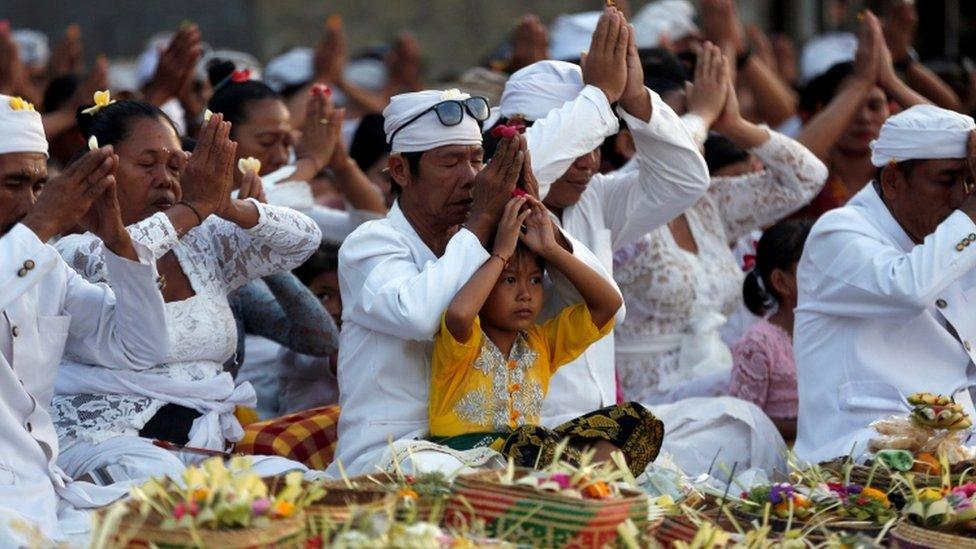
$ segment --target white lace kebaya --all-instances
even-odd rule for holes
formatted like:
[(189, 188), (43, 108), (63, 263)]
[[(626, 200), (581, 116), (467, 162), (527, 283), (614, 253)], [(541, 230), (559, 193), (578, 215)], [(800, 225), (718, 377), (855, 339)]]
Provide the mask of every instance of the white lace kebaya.
[(616, 328), (616, 368), (624, 398), (648, 404), (667, 403), (686, 396), (714, 396), (722, 391), (697, 386), (703, 378), (723, 379), (727, 385), (732, 356), (716, 331), (740, 303), (743, 275), (730, 250), (731, 243), (750, 231), (770, 225), (806, 204), (822, 188), (827, 176), (826, 166), (802, 145), (783, 135), (769, 130), (770, 140), (750, 151), (762, 161), (766, 169), (761, 172), (735, 177), (714, 177), (706, 195), (684, 213), (698, 249), (697, 255), (679, 247), (667, 225), (658, 229), (618, 251), (614, 257), (614, 274), (627, 303), (628, 315)]
[[(225, 441), (239, 439), (243, 431), (233, 414), (235, 405), (254, 405), (254, 391), (247, 382), (237, 387), (221, 365), (235, 353), (237, 332), (226, 294), (251, 280), (295, 268), (317, 248), (321, 239), (319, 229), (310, 218), (293, 210), (254, 202), (259, 212), (259, 223), (248, 230), (214, 216), (179, 239), (167, 216), (161, 212), (129, 227), (133, 239), (149, 247), (157, 259), (172, 250), (196, 294), (185, 300), (166, 303), (169, 328), (170, 354), (164, 363), (143, 371), (115, 370), (111, 364), (87, 365), (67, 360), (62, 365), (56, 382), (51, 411), (63, 450), (79, 441), (96, 443), (121, 435), (137, 436), (140, 429), (164, 404), (173, 403), (192, 408), (204, 414), (191, 429), (189, 445), (222, 450)], [(56, 246), (68, 264), (90, 282), (106, 282), (102, 242), (90, 233), (63, 238)]]

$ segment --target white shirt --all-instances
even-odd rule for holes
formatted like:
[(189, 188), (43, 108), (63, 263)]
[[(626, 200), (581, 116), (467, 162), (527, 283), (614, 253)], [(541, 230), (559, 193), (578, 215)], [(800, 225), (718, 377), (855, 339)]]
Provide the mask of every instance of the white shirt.
[[(676, 114), (654, 92), (649, 91), (653, 114), (647, 123), (621, 109), (617, 109), (634, 136), (636, 148), (636, 168), (594, 175), (578, 202), (562, 211), (561, 227), (593, 252), (606, 272), (613, 272), (613, 252), (672, 220), (693, 204), (706, 192), (709, 182), (707, 167), (695, 141)], [(567, 171), (576, 158), (593, 150), (608, 136), (617, 131), (617, 122), (603, 92), (588, 85), (579, 96), (535, 123), (525, 132), (542, 197), (546, 196), (550, 185)], [(614, 338), (612, 332), (594, 344), (576, 360), (560, 369), (552, 379), (542, 413), (544, 426), (554, 426), (599, 408), (616, 403), (616, 375), (614, 365)], [(622, 323), (624, 312), (622, 308), (616, 321)]]
[[(964, 213), (955, 211), (918, 245), (914, 245), (883, 203), (873, 184), (869, 184), (844, 207), (827, 213), (815, 225), (807, 241), (798, 271), (799, 302), (796, 312), (794, 343), (798, 380), (799, 404), (797, 455), (804, 460), (820, 461), (846, 455), (853, 450), (855, 457), (863, 453), (875, 432), (867, 425), (878, 418), (909, 412), (904, 396), (919, 390), (950, 395), (972, 383), (976, 317), (973, 307), (976, 296), (976, 224)], [(963, 390), (955, 398), (970, 414), (974, 413), (972, 398)], [(946, 329), (946, 321), (957, 330), (959, 341)]]
[(115, 292), (107, 286), (88, 283), (70, 269), (52, 247), (42, 243), (29, 228), (18, 224), (0, 238), (0, 308), (7, 317), (0, 339), (7, 350), (0, 359), (0, 507), (15, 511), (39, 525), (47, 536), (60, 537), (57, 511), (61, 499), (76, 507), (100, 506), (123, 494), (82, 483), (72, 483), (56, 465), (58, 446), (54, 428), (47, 409), (59, 363), (65, 351), (94, 362), (110, 363), (121, 369), (144, 369), (157, 363), (169, 351), (164, 303), (156, 284), (156, 272), (150, 251), (135, 243), (141, 262), (131, 262), (106, 251), (106, 267)]
[[(330, 474), (337, 474), (339, 461), (350, 475), (374, 472), (374, 467), (388, 465), (388, 440), (406, 442), (408, 447), (432, 449), (433, 443), (414, 443), (427, 435), (431, 352), (442, 315), (457, 292), (490, 256), (474, 234), (463, 228), (451, 238), (443, 255), (439, 258), (429, 249), (404, 216), (397, 202), (385, 219), (366, 223), (352, 233), (339, 250), (339, 281), (344, 307), (338, 366), (339, 399), (342, 410), (338, 426), (339, 442)], [(575, 256), (602, 272), (600, 264), (584, 246), (568, 237)], [(558, 298), (546, 299), (554, 304), (566, 295), (564, 287), (557, 281)], [(462, 455), (449, 449), (440, 449), (443, 454)], [(567, 302), (579, 302), (579, 294)]]
[(295, 165), (287, 165), (261, 178), (268, 204), (292, 208), (309, 216), (319, 227), (322, 233), (322, 241), (329, 244), (340, 245), (353, 230), (366, 221), (382, 218), (382, 214), (369, 211), (356, 209), (347, 203), (345, 211), (317, 204), (310, 186), (306, 181), (287, 180), (296, 170)]
[(615, 252), (614, 274), (628, 304), (628, 318), (616, 327), (616, 366), (624, 399), (653, 404), (670, 402), (691, 396), (713, 396), (726, 393), (732, 364), (731, 353), (719, 333), (728, 318), (741, 304), (743, 273), (730, 248), (737, 239), (753, 230), (771, 225), (809, 202), (822, 188), (827, 176), (827, 167), (799, 142), (769, 130), (769, 139), (749, 151), (764, 163), (765, 170), (734, 177), (714, 177), (706, 194), (683, 213), (697, 248), (697, 253), (691, 253), (678, 245), (669, 227), (661, 226)]

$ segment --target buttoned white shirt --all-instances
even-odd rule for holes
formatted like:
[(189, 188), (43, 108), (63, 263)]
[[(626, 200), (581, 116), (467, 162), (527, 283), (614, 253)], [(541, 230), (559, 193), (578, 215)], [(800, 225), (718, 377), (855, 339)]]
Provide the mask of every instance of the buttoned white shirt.
[[(618, 112), (634, 136), (636, 153), (632, 168), (594, 175), (577, 203), (564, 209), (560, 218), (554, 216), (567, 233), (581, 242), (596, 255), (605, 272), (613, 273), (613, 252), (680, 215), (707, 191), (710, 179), (706, 164), (693, 137), (677, 115), (655, 92), (648, 90), (652, 108), (652, 118), (645, 122), (618, 108)], [(617, 121), (603, 91), (588, 85), (576, 99), (549, 113), (545, 118), (534, 123), (525, 133), (532, 157), (533, 171), (539, 181), (541, 196), (545, 197), (552, 183), (568, 170), (576, 158), (593, 150), (618, 129)], [(614, 365), (614, 335), (610, 333), (597, 342), (578, 358), (558, 371), (551, 380), (542, 414), (544, 426), (555, 426), (586, 413), (616, 403), (616, 375)], [(621, 322), (625, 313), (621, 308), (616, 321)]]
[[(972, 415), (975, 411), (967, 386), (974, 381), (973, 365), (976, 333), (976, 223), (962, 211), (955, 211), (918, 245), (913, 243), (883, 202), (873, 184), (869, 184), (844, 207), (828, 212), (816, 223), (806, 243), (797, 276), (799, 299), (794, 326), (794, 342), (799, 394), (798, 436), (795, 451), (800, 458), (817, 461), (866, 452), (869, 440), (877, 434), (868, 425), (879, 418), (910, 412), (904, 397), (917, 390), (952, 395)], [(950, 332), (946, 325), (952, 325), (959, 339)]]
[(139, 369), (154, 365), (166, 355), (168, 343), (163, 299), (157, 286), (155, 265), (148, 250), (136, 244), (141, 262), (133, 262), (106, 252), (106, 262), (114, 291), (107, 286), (89, 284), (65, 264), (54, 248), (45, 244), (26, 226), (18, 224), (0, 238), (0, 309), (3, 319), (0, 334), (0, 463), (0, 507), (17, 512), (38, 525), (47, 536), (61, 538), (58, 522), (58, 505), (89, 507), (104, 504), (125, 493), (70, 481), (55, 464), (58, 453), (57, 439), (47, 408), (51, 400), (56, 371), (65, 350), (84, 360), (124, 369)]
[[(347, 474), (373, 473), (377, 466), (386, 468), (390, 459), (390, 440), (400, 448), (431, 449), (434, 445), (419, 440), (427, 436), (431, 353), (442, 315), (458, 291), (490, 256), (474, 234), (463, 228), (451, 238), (442, 256), (438, 257), (429, 249), (404, 216), (397, 202), (385, 219), (368, 222), (352, 233), (342, 245), (339, 255), (339, 282), (344, 307), (337, 375), (342, 413), (339, 420), (336, 458), (328, 474), (337, 475), (340, 461)], [(556, 291), (547, 295), (547, 302), (555, 306), (578, 302), (582, 298), (560, 281), (556, 281)], [(575, 256), (610, 278), (597, 259), (580, 243), (568, 237)], [(442, 448), (439, 452), (461, 458), (461, 454)]]

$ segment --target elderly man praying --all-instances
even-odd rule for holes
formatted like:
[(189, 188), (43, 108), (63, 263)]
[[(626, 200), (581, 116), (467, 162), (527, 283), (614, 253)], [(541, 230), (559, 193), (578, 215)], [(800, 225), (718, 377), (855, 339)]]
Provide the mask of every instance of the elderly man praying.
[[(118, 369), (143, 369), (158, 363), (169, 351), (163, 299), (157, 287), (157, 273), (149, 250), (133, 242), (123, 226), (115, 193), (114, 169), (118, 161), (110, 146), (87, 153), (58, 176), (47, 181), (46, 161), (48, 150), (40, 115), (23, 99), (0, 96), (0, 205), (0, 546), (25, 546), (18, 523), (33, 525), (43, 535), (57, 541), (67, 534), (85, 534), (89, 519), (73, 509), (101, 506), (123, 495), (125, 491), (72, 481), (55, 465), (58, 455), (57, 437), (48, 411), (57, 369), (64, 352)], [(95, 233), (106, 243), (106, 264), (112, 287), (90, 284), (76, 274), (47, 241), (81, 224)]]
[[(337, 456), (330, 473), (339, 473), (340, 463), (350, 475), (373, 472), (376, 467), (391, 469), (396, 462), (422, 469), (456, 470), (464, 465), (485, 465), (499, 459), (493, 450), (482, 448), (460, 452), (423, 440), (427, 433), (432, 342), (442, 315), (456, 293), (490, 256), (485, 247), (520, 176), (529, 192), (537, 192), (523, 136), (504, 139), (492, 161), (484, 170), (480, 122), (489, 117), (488, 101), (452, 90), (415, 92), (395, 96), (384, 112), (387, 138), (393, 148), (388, 168), (401, 191), (387, 218), (364, 224), (345, 241), (339, 254), (339, 277), (344, 309), (338, 369), (341, 408)], [(558, 231), (559, 242), (579, 258), (611, 279), (601, 264), (584, 246)], [(581, 299), (569, 284), (555, 283), (555, 289), (566, 305)]]
[(868, 424), (883, 416), (908, 413), (905, 396), (918, 390), (951, 395), (971, 414), (975, 412), (968, 387), (976, 380), (972, 359), (976, 358), (976, 318), (972, 302), (976, 297), (976, 199), (973, 189), (976, 137), (973, 118), (929, 105), (918, 105), (888, 119), (872, 147), (872, 162), (878, 169), (877, 179), (863, 189), (845, 207), (826, 213), (812, 229), (799, 265), (797, 279), (799, 298), (795, 316), (794, 342), (799, 390), (798, 438), (795, 449), (799, 457), (816, 461), (865, 452), (873, 431)]

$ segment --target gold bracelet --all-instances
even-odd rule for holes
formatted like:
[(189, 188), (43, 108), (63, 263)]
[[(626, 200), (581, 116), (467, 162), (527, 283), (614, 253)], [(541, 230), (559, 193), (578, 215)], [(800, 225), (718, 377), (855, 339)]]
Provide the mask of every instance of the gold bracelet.
[(496, 257), (502, 261), (503, 265), (507, 265), (508, 261), (509, 260), (505, 258), (499, 254), (493, 252), (492, 254), (491, 252), (490, 258), (492, 257)]

